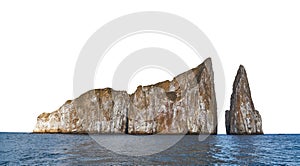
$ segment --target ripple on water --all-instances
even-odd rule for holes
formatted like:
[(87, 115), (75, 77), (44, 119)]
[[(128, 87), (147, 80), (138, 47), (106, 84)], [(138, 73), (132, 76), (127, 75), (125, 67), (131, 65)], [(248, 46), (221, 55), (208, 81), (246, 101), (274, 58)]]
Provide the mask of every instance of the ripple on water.
[[(139, 164), (174, 164), (178, 165), (187, 164), (210, 164), (212, 163), (246, 165), (251, 164), (255, 165), (264, 164), (270, 164), (297, 165), (300, 161), (300, 135), (269, 135), (245, 136), (213, 135), (202, 141), (198, 141), (198, 136), (186, 136), (174, 146), (164, 151), (154, 155), (137, 157), (119, 155), (104, 148), (97, 144), (92, 138), (87, 135), (73, 135), (51, 134), (38, 134), (16, 133), (0, 133), (0, 165), (21, 165), (19, 164), (31, 165), (35, 164), (40, 165), (47, 165), (51, 164), (64, 165), (84, 165), (88, 164), (95, 165), (99, 164), (116, 165), (122, 164), (126, 165)], [(122, 150), (126, 151), (126, 147)]]

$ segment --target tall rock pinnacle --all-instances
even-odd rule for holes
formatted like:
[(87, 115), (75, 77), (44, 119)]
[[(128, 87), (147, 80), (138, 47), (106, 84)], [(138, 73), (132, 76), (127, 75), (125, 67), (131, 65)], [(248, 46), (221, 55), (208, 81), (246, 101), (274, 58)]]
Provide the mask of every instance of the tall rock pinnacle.
[(262, 125), (262, 121), (261, 117), (259, 113), (255, 108), (252, 100), (251, 93), (245, 68), (241, 65), (240, 64), (233, 86), (233, 91), (231, 97), (230, 109), (229, 111), (227, 110), (225, 115), (226, 125), (226, 133), (229, 134), (263, 134)]
[(133, 94), (129, 94), (125, 91), (117, 91), (110, 88), (90, 90), (73, 100), (68, 101), (57, 110), (51, 113), (43, 113), (38, 116), (36, 126), (33, 132), (52, 133), (98, 133), (141, 134), (177, 134), (181, 133), (200, 134), (217, 134), (217, 111), (212, 63), (210, 57), (200, 65), (177, 76), (173, 79), (146, 86), (139, 86)]

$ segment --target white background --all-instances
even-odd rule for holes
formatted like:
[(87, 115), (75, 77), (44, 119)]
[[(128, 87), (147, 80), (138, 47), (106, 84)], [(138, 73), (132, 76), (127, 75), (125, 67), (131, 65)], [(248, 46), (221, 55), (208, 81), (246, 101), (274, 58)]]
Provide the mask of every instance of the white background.
[[(73, 99), (73, 74), (77, 58), (83, 45), (93, 33), (107, 22), (124, 15), (141, 11), (160, 11), (172, 13), (185, 18), (197, 25), (209, 38), (217, 51), (222, 62), (226, 79), (226, 95), (224, 107), (217, 109), (224, 111), (229, 108), (231, 90), (233, 81), (239, 65), (243, 64), (247, 71), (253, 98), (256, 109), (260, 111), (263, 119), (263, 128), (265, 133), (300, 133), (299, 120), (300, 114), (299, 105), (300, 84), (299, 75), (300, 67), (299, 63), (300, 49), (300, 1), (277, 1), (273, 0), (267, 1), (258, 0), (248, 1), (176, 1), (172, 0), (130, 1), (110, 1), (106, 3), (95, 1), (60, 1), (0, 1), (0, 131), (17, 131), (30, 132), (34, 127), (38, 115), (43, 112), (51, 112), (57, 109), (68, 99)], [(147, 79), (143, 84), (160, 79), (164, 80), (170, 77), (165, 73), (160, 75), (157, 71), (153, 75), (147, 70)], [(220, 116), (219, 133), (225, 133), (224, 113)], [(96, 88), (102, 88), (110, 84), (97, 83), (99, 79), (95, 78)], [(141, 75), (133, 80), (140, 84)], [(201, 60), (192, 62), (196, 65), (201, 63)]]

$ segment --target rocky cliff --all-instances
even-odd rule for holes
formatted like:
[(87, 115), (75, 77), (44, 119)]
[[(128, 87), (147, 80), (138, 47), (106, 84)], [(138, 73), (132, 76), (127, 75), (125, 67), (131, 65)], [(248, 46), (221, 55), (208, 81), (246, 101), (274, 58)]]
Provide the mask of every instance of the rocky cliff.
[(263, 134), (262, 125), (262, 121), (261, 117), (259, 113), (255, 108), (252, 100), (251, 93), (246, 72), (245, 68), (241, 65), (238, 70), (233, 86), (233, 91), (231, 97), (230, 110), (228, 111), (227, 109), (225, 116), (226, 130), (227, 134)]
[(68, 101), (57, 110), (51, 113), (43, 113), (38, 116), (36, 126), (33, 132), (60, 133), (117, 133), (140, 134), (175, 134), (179, 133), (202, 134), (217, 134), (217, 111), (214, 84), (214, 79), (211, 59), (209, 58), (197, 67), (192, 69), (177, 76), (171, 81), (166, 81), (147, 86), (139, 86), (133, 94), (129, 94), (125, 91), (117, 91), (110, 88), (90, 90), (72, 101)]

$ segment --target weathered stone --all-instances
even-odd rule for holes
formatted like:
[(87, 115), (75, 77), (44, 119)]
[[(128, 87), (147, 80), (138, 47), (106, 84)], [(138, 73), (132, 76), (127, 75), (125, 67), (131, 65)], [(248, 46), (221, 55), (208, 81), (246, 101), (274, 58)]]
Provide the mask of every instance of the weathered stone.
[(229, 111), (227, 110), (225, 115), (226, 131), (227, 134), (242, 134), (246, 135), (251, 134), (263, 134), (262, 125), (262, 121), (261, 117), (259, 113), (255, 108), (252, 100), (251, 93), (246, 72), (244, 67), (241, 65), (237, 73), (233, 86), (233, 91), (231, 97), (230, 109)]
[(68, 101), (56, 111), (49, 113), (43, 113), (37, 119), (37, 123), (34, 132), (41, 132), (84, 133), (117, 133), (140, 134), (176, 134), (180, 133), (201, 134), (217, 134), (217, 113), (212, 64), (210, 57), (197, 67), (177, 76), (171, 81), (166, 81), (147, 86), (139, 86), (135, 92), (130, 95), (123, 91), (116, 91), (110, 88), (102, 89), (97, 89), (89, 91), (72, 101)]
[(43, 113), (37, 117), (37, 122), (36, 127), (33, 132), (47, 132), (74, 133), (124, 133), (126, 128), (126, 122), (127, 112), (129, 104), (129, 95), (124, 91), (115, 91), (109, 88), (105, 89), (99, 89), (91, 90), (85, 93), (79, 97), (72, 101), (68, 101), (61, 107), (57, 110), (51, 113)]

